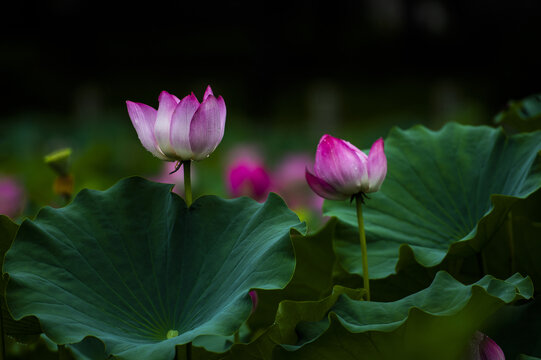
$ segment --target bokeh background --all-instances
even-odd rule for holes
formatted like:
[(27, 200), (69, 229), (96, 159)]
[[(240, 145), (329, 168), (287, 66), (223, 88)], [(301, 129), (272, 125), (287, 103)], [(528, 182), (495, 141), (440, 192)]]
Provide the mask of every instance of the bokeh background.
[[(243, 194), (259, 197), (250, 182), (232, 190), (230, 174), (232, 167), (263, 168), (270, 184), (266, 189), (280, 192), (301, 215), (317, 219), (317, 204), (302, 181), (304, 164), (313, 156), (319, 137), (325, 133), (344, 138), (365, 149), (378, 137), (386, 135), (392, 126), (408, 127), (418, 122), (436, 130), (449, 120), (472, 124), (493, 124), (493, 118), (512, 99), (520, 99), (541, 91), (541, 77), (537, 50), (541, 33), (541, 2), (534, 0), (496, 1), (435, 0), (377, 0), (326, 2), (299, 1), (282, 4), (270, 1), (250, 2), (99, 3), (76, 0), (55, 0), (32, 4), (23, 1), (4, 4), (0, 16), (2, 25), (0, 67), (2, 109), (0, 113), (0, 181), (0, 188), (18, 187), (20, 205), (12, 217), (33, 216), (42, 205), (63, 206), (64, 200), (52, 190), (56, 174), (42, 161), (46, 154), (65, 147), (72, 148), (70, 171), (75, 181), (75, 192), (84, 187), (105, 189), (124, 176), (139, 175), (168, 182), (164, 165), (141, 147), (124, 106), (127, 99), (155, 106), (161, 89), (181, 97), (193, 91), (200, 99), (207, 84), (225, 98), (228, 112), (224, 141), (209, 159), (194, 165), (194, 195), (213, 193), (228, 197)], [(277, 184), (291, 175), (290, 186)], [(301, 194), (306, 198), (290, 200), (290, 194)]]

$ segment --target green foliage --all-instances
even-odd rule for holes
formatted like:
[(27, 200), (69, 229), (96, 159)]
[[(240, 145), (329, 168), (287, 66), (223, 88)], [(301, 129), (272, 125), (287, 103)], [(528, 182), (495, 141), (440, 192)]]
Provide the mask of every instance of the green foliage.
[(429, 288), (397, 301), (384, 303), (361, 301), (342, 295), (331, 308), (324, 319), (319, 322), (305, 322), (296, 324), (295, 331), (300, 340), (293, 346), (280, 346), (276, 359), (357, 359), (361, 356), (368, 359), (456, 359), (469, 341), (474, 331), (493, 313), (499, 308), (517, 299), (530, 298), (533, 291), (531, 281), (518, 275), (512, 277), (505, 281), (488, 276), (471, 285), (463, 285), (444, 272), (439, 272)]
[[(185, 344), (205, 335), (231, 336), (250, 315), (251, 301), (248, 293), (250, 289), (279, 289), (288, 284), (294, 269), (294, 255), (290, 240), (290, 228), (303, 233), (304, 226), (276, 195), (271, 195), (264, 205), (247, 198), (225, 200), (212, 196), (200, 197), (188, 209), (180, 197), (170, 191), (170, 185), (154, 183), (135, 177), (123, 180), (105, 192), (83, 190), (70, 205), (60, 209), (43, 208), (34, 221), (27, 220), (21, 225), (14, 243), (6, 256), (4, 271), (10, 275), (7, 292), (7, 303), (16, 320), (27, 315), (36, 315), (40, 320), (45, 334), (57, 344), (77, 343), (90, 334), (102, 340), (108, 353), (123, 359), (172, 359), (177, 344)], [(178, 330), (179, 336), (166, 340), (168, 330)]]
[[(380, 191), (373, 194), (367, 202), (364, 209), (368, 246), (370, 275), (374, 278), (385, 278), (416, 262), (425, 267), (434, 267), (454, 256), (470, 256), (480, 251), (499, 230), (513, 204), (538, 191), (541, 186), (541, 160), (538, 153), (541, 149), (541, 132), (522, 134), (507, 137), (501, 129), (465, 126), (450, 123), (435, 133), (417, 125), (409, 130), (394, 129), (386, 140), (386, 153), (388, 160), (388, 175)], [(354, 204), (327, 201), (324, 206), (325, 214), (338, 217), (340, 221), (335, 238), (335, 249), (341, 264), (348, 273), (361, 274), (360, 249), (358, 245)]]
[[(361, 301), (362, 291), (336, 286), (329, 296), (318, 301), (281, 301), (274, 323), (263, 333), (249, 344), (235, 344), (226, 354), (222, 354), (220, 359), (265, 359), (373, 359), (455, 359), (459, 357), (473, 334), (489, 316), (503, 306), (519, 299), (531, 299), (533, 289), (530, 279), (516, 275), (504, 281), (488, 276), (471, 285), (463, 285), (444, 272), (439, 272), (430, 286), (419, 292), (394, 302)], [(214, 359), (212, 354), (199, 349), (197, 359)]]

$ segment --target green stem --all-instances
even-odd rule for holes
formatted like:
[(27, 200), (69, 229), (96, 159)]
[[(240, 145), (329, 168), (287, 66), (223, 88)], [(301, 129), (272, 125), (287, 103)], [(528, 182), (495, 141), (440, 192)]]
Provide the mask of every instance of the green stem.
[(369, 274), (368, 270), (367, 253), (367, 248), (365, 232), (364, 227), (364, 223), (362, 213), (362, 204), (363, 200), (362, 198), (362, 194), (355, 195), (357, 214), (358, 224), (359, 230), (360, 240), (362, 255), (362, 260), (363, 276), (364, 288), (366, 292), (366, 300), (370, 301)]
[(190, 207), (192, 203), (192, 198), (191, 181), (190, 170), (191, 160), (186, 160), (188, 161), (183, 161), (182, 163), (184, 167), (183, 172), (184, 170), (184, 178), (185, 196), (185, 200), (188, 207)]
[(239, 330), (237, 330), (234, 334), (234, 344), (238, 344), (240, 341), (240, 337)]

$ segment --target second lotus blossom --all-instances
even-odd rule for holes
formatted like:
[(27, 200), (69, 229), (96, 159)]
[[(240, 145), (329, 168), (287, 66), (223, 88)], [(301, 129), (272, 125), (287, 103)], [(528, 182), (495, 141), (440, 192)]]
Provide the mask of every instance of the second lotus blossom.
[(332, 200), (343, 200), (360, 193), (364, 194), (374, 192), (379, 190), (385, 178), (387, 171), (387, 161), (385, 156), (383, 139), (378, 139), (372, 146), (368, 156), (349, 142), (325, 134), (321, 139), (317, 148), (315, 163), (313, 171), (306, 169), (306, 178), (309, 185), (315, 193), (324, 198)]
[(175, 96), (163, 90), (159, 97), (159, 106), (157, 110), (147, 105), (130, 101), (126, 102), (129, 115), (143, 146), (156, 157), (163, 160), (170, 161), (202, 160), (209, 156), (222, 140), (224, 134), (226, 115), (226, 107), (222, 96), (215, 97), (210, 86), (207, 86), (201, 104), (193, 93), (180, 100)]

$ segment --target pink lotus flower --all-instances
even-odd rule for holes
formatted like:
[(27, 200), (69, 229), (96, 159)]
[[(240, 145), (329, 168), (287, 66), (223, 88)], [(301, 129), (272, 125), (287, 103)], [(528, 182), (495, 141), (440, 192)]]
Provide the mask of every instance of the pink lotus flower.
[(478, 331), (474, 335), (470, 343), (468, 348), (468, 352), (465, 357), (465, 359), (470, 360), (505, 360), (505, 356), (501, 348), (490, 338), (486, 335)]
[(307, 182), (314, 192), (324, 198), (332, 200), (343, 200), (357, 194), (364, 194), (379, 191), (387, 172), (387, 162), (384, 152), (383, 138), (378, 139), (372, 146), (368, 156), (360, 150), (348, 142), (325, 134), (318, 143), (314, 168), (311, 172), (307, 167), (305, 173)]
[(24, 203), (24, 191), (22, 187), (14, 178), (8, 177), (0, 177), (0, 214), (5, 215), (9, 217), (14, 218), (20, 214), (22, 210)]
[(235, 197), (244, 196), (248, 196), (253, 198), (258, 201), (264, 201), (269, 193), (271, 185), (271, 179), (265, 168), (263, 161), (255, 149), (249, 148), (242, 148), (234, 151), (230, 157), (232, 158), (231, 162), (227, 167), (226, 171), (228, 190), (231, 196)]
[(225, 102), (221, 96), (215, 97), (209, 85), (204, 94), (202, 103), (199, 102), (193, 93), (180, 100), (175, 96), (163, 90), (159, 97), (159, 106), (157, 111), (153, 108), (145, 104), (126, 101), (129, 116), (143, 146), (156, 157), (163, 160), (170, 161), (202, 160), (209, 156), (222, 140), (224, 134), (226, 114)]

